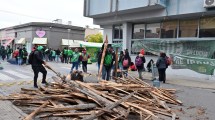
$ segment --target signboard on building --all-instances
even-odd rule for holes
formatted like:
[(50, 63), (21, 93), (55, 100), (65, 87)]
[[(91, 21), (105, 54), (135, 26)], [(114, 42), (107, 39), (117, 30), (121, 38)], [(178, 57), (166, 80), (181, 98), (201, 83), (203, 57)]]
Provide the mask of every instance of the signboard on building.
[(215, 40), (142, 40), (138, 41), (133, 41), (131, 46), (132, 52), (139, 51), (143, 48), (147, 51), (158, 55), (160, 52), (164, 52), (172, 56), (173, 62), (173, 68), (178, 69), (185, 69), (185, 68), (193, 70), (199, 73), (210, 75), (214, 74), (215, 64), (215, 46)]
[(46, 32), (44, 30), (40, 29), (39, 28), (36, 32), (36, 35), (40, 38), (44, 37), (46, 34)]

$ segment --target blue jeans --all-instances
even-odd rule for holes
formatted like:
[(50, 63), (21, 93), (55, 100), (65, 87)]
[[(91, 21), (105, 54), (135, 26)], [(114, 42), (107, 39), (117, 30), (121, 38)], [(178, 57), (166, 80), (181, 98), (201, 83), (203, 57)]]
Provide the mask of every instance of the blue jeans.
[(72, 66), (71, 71), (72, 72), (75, 67), (77, 71), (78, 70), (79, 62), (78, 61), (76, 62), (72, 62)]
[(56, 62), (59, 62), (59, 55), (56, 55)]
[(108, 80), (106, 81), (110, 80), (111, 67), (107, 67), (103, 66), (102, 73), (102, 79), (104, 80)]
[(18, 65), (22, 65), (22, 58), (18, 58)]

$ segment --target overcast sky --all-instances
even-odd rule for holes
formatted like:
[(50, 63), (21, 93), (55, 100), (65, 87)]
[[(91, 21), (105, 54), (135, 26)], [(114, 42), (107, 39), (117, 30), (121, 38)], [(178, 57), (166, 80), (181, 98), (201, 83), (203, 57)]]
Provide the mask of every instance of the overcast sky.
[(62, 19), (64, 24), (68, 23), (66, 22), (68, 21), (72, 21), (72, 25), (86, 27), (84, 26), (88, 25), (93, 28), (97, 28), (100, 26), (97, 26), (93, 25), (93, 20), (90, 18), (83, 17), (83, 1), (85, 0), (0, 0), (0, 28), (8, 27), (12, 26), (29, 22), (51, 22), (56, 19)]

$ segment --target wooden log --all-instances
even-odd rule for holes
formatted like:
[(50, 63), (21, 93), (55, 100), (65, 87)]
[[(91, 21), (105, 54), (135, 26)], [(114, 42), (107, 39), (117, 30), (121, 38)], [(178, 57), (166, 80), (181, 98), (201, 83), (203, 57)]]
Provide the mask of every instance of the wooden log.
[[(121, 103), (126, 101), (128, 99), (134, 95), (134, 93), (131, 93), (131, 94), (125, 97), (124, 97), (118, 101), (110, 105), (105, 107), (105, 109), (104, 107), (105, 111), (109, 111), (114, 108), (121, 104)], [(87, 116), (86, 118), (82, 119), (83, 120), (92, 120), (98, 117), (99, 116), (100, 116), (105, 113), (103, 110), (100, 110), (99, 112), (94, 115)]]
[(26, 117), (25, 116), (24, 120), (32, 120), (34, 116), (38, 114), (42, 108), (48, 105), (49, 103), (50, 102), (46, 102), (38, 108)]
[(91, 104), (84, 104), (74, 105), (69, 107), (65, 107), (51, 108), (46, 108), (39, 110), (42, 112), (53, 112), (66, 111), (75, 110), (79, 110), (90, 109), (95, 108), (98, 106), (95, 104), (89, 103)]
[(102, 71), (104, 60), (106, 52), (106, 50), (108, 46), (108, 38), (106, 34), (106, 39), (105, 39), (103, 51), (101, 60), (100, 65), (100, 67), (98, 75), (98, 79), (100, 82), (100, 79)]

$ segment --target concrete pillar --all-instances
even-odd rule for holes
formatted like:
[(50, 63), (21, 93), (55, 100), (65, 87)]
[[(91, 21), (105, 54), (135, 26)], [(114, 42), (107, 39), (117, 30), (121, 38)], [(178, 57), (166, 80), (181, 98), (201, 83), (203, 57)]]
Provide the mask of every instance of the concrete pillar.
[(123, 49), (128, 49), (130, 54), (131, 50), (131, 46), (132, 32), (132, 24), (130, 23), (123, 23), (123, 40), (122, 45), (123, 43), (123, 48), (121, 49), (125, 50)]
[(106, 34), (108, 38), (108, 42), (111, 44), (113, 40), (113, 29), (111, 25), (109, 26), (100, 26), (104, 29), (103, 34), (104, 41), (106, 38)]

